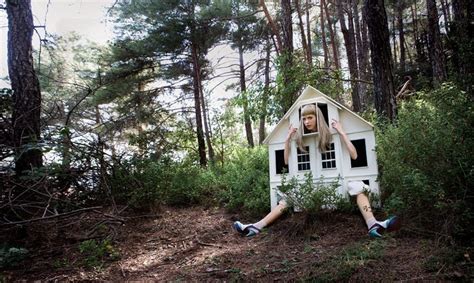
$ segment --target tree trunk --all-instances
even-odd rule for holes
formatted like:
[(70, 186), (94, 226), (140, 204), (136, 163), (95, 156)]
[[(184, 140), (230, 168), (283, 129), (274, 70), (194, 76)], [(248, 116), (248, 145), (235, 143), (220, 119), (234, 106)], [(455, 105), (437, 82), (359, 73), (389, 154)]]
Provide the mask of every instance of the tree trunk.
[(282, 15), (281, 18), (282, 24), (281, 24), (283, 35), (282, 47), (283, 47), (282, 53), (287, 52), (289, 56), (293, 51), (293, 29), (291, 4), (290, 0), (281, 0), (281, 11)]
[(369, 57), (370, 44), (368, 39), (367, 18), (366, 14), (365, 9), (362, 9), (362, 23), (361, 27), (362, 41), (365, 63), (365, 79), (371, 78), (372, 77), (372, 73), (369, 60), (370, 56)]
[(447, 25), (447, 23), (451, 21), (451, 18), (449, 8), (449, 3), (446, 2), (448, 1), (442, 0), (441, 1), (442, 9), (444, 18), (445, 28)]
[(416, 53), (416, 63), (421, 64), (426, 61), (426, 55), (424, 51), (424, 47), (423, 38), (422, 34), (419, 33), (418, 27), (417, 8), (416, 3), (415, 1), (411, 7), (411, 12), (413, 27), (413, 32), (415, 45)]
[(201, 94), (200, 87), (200, 64), (199, 64), (197, 47), (192, 42), (191, 47), (192, 58), (193, 72), (193, 80), (194, 102), (195, 107), (196, 127), (196, 131), (197, 135), (199, 158), (200, 164), (203, 168), (207, 165), (206, 148), (204, 139), (203, 126), (201, 105), (200, 92)]
[(262, 144), (265, 138), (266, 138), (265, 125), (266, 118), (267, 114), (267, 107), (269, 95), (270, 79), (270, 62), (271, 48), (269, 40), (267, 38), (266, 49), (266, 53), (265, 68), (264, 75), (265, 73), (264, 88), (262, 102), (262, 108), (260, 109), (259, 130), (259, 144)]
[(393, 49), (393, 62), (397, 62), (397, 49), (396, 32), (395, 17), (393, 17), (391, 22), (392, 28), (392, 39), (393, 45), (392, 43)]
[[(360, 80), (364, 81), (368, 80), (366, 71), (367, 67), (367, 55), (368, 57), (367, 51), (363, 46), (361, 25), (359, 15), (358, 0), (352, 0), (352, 10), (353, 18), (355, 26), (355, 36), (357, 49), (358, 67), (358, 72)], [(365, 109), (367, 105), (367, 84), (363, 82), (359, 82), (359, 95), (361, 107), (361, 111)]]
[(20, 176), (24, 170), (29, 170), (42, 166), (42, 151), (38, 147), (37, 143), (39, 142), (41, 133), (40, 117), (41, 111), (41, 95), (39, 82), (34, 69), (33, 58), (32, 37), (34, 28), (30, 0), (25, 0), (21, 1), (6, 1), (6, 7), (8, 18), (8, 62), (9, 76), (13, 92), (13, 111), (12, 116), (13, 132), (12, 136), (15, 149), (15, 171)]
[[(291, 71), (289, 71), (293, 66), (293, 53), (294, 49), (293, 44), (293, 28), (291, 2), (290, 0), (281, 0), (281, 28), (283, 35), (282, 47), (283, 47), (282, 51), (280, 55), (283, 55), (281, 62), (281, 65), (283, 70), (283, 81), (286, 86), (292, 85)], [(283, 109), (285, 113), (296, 100), (298, 96), (298, 91), (290, 90), (293, 92), (285, 94), (285, 101)]]
[(307, 63), (310, 68), (311, 65), (311, 54), (309, 50), (306, 38), (303, 21), (302, 20), (302, 16), (301, 11), (300, 4), (298, 0), (294, 0), (294, 4), (296, 8), (298, 17), (298, 25), (300, 29), (301, 38), (303, 50), (306, 58)]
[(250, 147), (254, 147), (253, 134), (252, 129), (252, 125), (248, 108), (248, 100), (246, 90), (245, 65), (244, 67), (244, 63), (243, 54), (242, 42), (239, 42), (238, 51), (239, 51), (239, 55), (240, 85), (241, 96), (243, 100), (244, 123), (246, 132), (246, 136), (248, 144)]
[[(98, 132), (97, 137), (97, 141), (96, 156), (98, 160), (98, 182), (97, 186), (101, 192), (102, 191), (103, 191), (107, 193), (107, 189), (105, 186), (106, 167), (104, 155), (104, 142), (101, 136)], [(101, 121), (100, 116), (100, 112), (99, 107), (100, 106), (96, 105), (94, 111), (95, 109), (95, 121), (96, 125), (100, 125)]]
[(446, 79), (447, 75), (445, 65), (445, 58), (441, 38), (439, 29), (438, 18), (438, 13), (436, 4), (436, 0), (426, 0), (427, 9), (428, 17), (428, 34), (429, 50), (433, 75), (433, 85), (437, 86)]
[(473, 58), (473, 51), (472, 47), (474, 43), (474, 20), (472, 11), (474, 11), (474, 2), (467, 0), (452, 0), (453, 20), (449, 26), (449, 41), (452, 52), (452, 64), (456, 66), (455, 71), (458, 79), (468, 93), (472, 93), (472, 89), (474, 84), (474, 80), (472, 74), (474, 71), (474, 60), (465, 58)]
[(390, 42), (387, 18), (383, 0), (365, 0), (364, 8), (366, 11), (371, 53), (374, 87), (375, 109), (380, 116), (388, 118), (392, 123), (396, 118), (397, 107), (396, 109), (395, 92), (392, 70), (392, 60), (390, 48)]
[(277, 54), (280, 53), (283, 48), (282, 40), (280, 34), (279, 35), (279, 30), (276, 24), (270, 14), (267, 7), (266, 8), (265, 0), (259, 0), (259, 4), (262, 8), (266, 17), (273, 35), (276, 39), (276, 43), (275, 47)]
[(348, 62), (350, 75), (351, 79), (352, 97), (352, 105), (353, 111), (358, 112), (361, 110), (360, 100), (359, 93), (359, 86), (358, 82), (359, 78), (358, 76), (357, 55), (353, 28), (350, 32), (346, 25), (345, 17), (344, 12), (344, 8), (341, 0), (337, 0), (337, 7), (340, 25), (344, 40)]
[(404, 1), (399, 1), (397, 4), (397, 19), (399, 35), (400, 55), (400, 63), (399, 65), (400, 71), (403, 75), (405, 72), (406, 54), (405, 47), (404, 26), (403, 19), (403, 15), (405, 7), (405, 5)]
[[(333, 58), (336, 70), (340, 70), (341, 68), (340, 61), (338, 53), (338, 47), (337, 45), (335, 33), (331, 22), (331, 16), (326, 1), (324, 1), (324, 7), (329, 30), (330, 34), (332, 50), (333, 54)], [(321, 3), (323, 4), (323, 0)]]
[(311, 32), (311, 28), (310, 15), (309, 11), (310, 9), (309, 0), (306, 0), (306, 16), (307, 32), (308, 48), (307, 50), (308, 62), (310, 70), (312, 69), (312, 47)]
[(209, 160), (212, 162), (216, 161), (215, 160), (215, 155), (214, 150), (212, 144), (212, 138), (211, 140), (212, 135), (209, 124), (207, 107), (206, 98), (204, 94), (204, 93), (201, 80), (198, 81), (199, 84), (202, 110), (203, 117), (204, 131), (206, 142), (208, 148)]
[(417, 42), (419, 36), (418, 35), (418, 26), (417, 17), (416, 15), (417, 11), (416, 2), (414, 2), (412, 6), (411, 4), (411, 9), (412, 23), (413, 27), (414, 41)]
[(320, 3), (320, 15), (321, 35), (324, 59), (324, 68), (329, 68), (328, 58), (329, 54), (326, 38), (325, 23), (324, 14), (324, 9), (325, 3), (324, 5), (325, 0), (321, 0)]

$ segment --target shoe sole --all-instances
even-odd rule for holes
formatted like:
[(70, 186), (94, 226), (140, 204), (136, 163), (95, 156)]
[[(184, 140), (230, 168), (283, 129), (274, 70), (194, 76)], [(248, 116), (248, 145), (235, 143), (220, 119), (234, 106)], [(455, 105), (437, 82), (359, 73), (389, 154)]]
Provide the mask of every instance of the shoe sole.
[(243, 236), (245, 235), (244, 230), (241, 229), (237, 222), (234, 222), (232, 226), (235, 231), (239, 233), (239, 234)]

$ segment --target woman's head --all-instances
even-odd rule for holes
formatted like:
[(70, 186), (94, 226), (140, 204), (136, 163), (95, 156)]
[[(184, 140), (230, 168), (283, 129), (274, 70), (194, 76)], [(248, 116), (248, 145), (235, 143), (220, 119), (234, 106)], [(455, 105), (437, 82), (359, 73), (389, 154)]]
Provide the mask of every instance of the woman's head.
[(297, 143), (300, 150), (304, 150), (302, 139), (303, 133), (314, 132), (319, 132), (319, 148), (321, 152), (326, 151), (328, 147), (331, 140), (331, 136), (329, 128), (320, 109), (314, 104), (307, 104), (302, 107), (301, 112), (301, 116), (300, 125), (298, 129)]
[(305, 105), (301, 110), (301, 121), (302, 125), (306, 131), (304, 131), (304, 133), (309, 132), (317, 132), (318, 128), (317, 125), (317, 120), (316, 105), (312, 104), (308, 104), (310, 105)]

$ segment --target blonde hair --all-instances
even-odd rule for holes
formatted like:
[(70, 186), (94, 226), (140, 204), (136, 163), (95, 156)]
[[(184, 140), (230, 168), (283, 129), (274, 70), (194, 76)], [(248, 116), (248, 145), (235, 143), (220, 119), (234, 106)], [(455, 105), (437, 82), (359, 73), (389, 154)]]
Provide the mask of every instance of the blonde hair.
[(328, 148), (331, 141), (331, 134), (328, 125), (325, 120), (321, 110), (314, 104), (308, 104), (303, 106), (301, 110), (301, 115), (300, 124), (298, 128), (296, 140), (298, 147), (301, 151), (306, 152), (304, 148), (302, 139), (304, 132), (305, 127), (303, 121), (302, 117), (306, 115), (315, 115), (316, 119), (316, 130), (319, 134), (319, 143), (318, 147), (321, 152), (326, 152)]

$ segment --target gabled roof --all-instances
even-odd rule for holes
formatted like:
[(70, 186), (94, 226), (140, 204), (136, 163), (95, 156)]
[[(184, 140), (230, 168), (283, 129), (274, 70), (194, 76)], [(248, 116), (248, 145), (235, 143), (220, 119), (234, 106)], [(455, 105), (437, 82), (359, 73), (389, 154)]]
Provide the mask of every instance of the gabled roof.
[(331, 104), (338, 109), (342, 109), (349, 112), (349, 113), (373, 128), (373, 125), (348, 108), (313, 87), (308, 85), (286, 113), (285, 114), (272, 131), (265, 139), (262, 144), (267, 144), (272, 138), (274, 134), (284, 121), (289, 118), (289, 117), (299, 106), (300, 102), (309, 99), (313, 99), (319, 97), (323, 97)]

